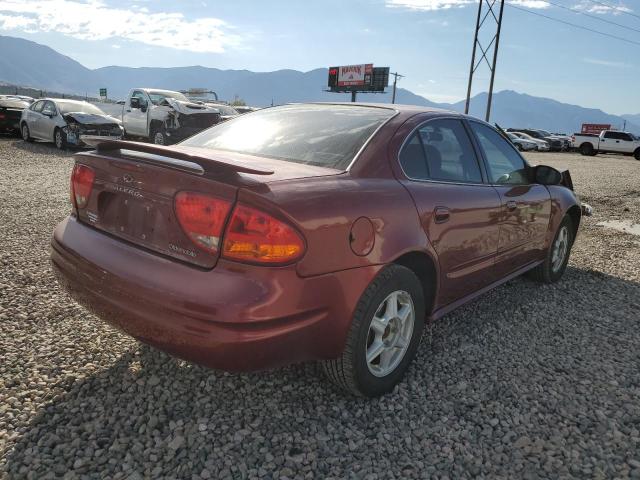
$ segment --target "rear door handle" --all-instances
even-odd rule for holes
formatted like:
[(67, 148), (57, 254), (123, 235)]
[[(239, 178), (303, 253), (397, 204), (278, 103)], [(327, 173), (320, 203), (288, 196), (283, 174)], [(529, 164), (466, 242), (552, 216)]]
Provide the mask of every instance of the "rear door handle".
[(511, 211), (515, 210), (517, 207), (517, 205), (516, 201), (507, 201), (506, 204), (507, 209)]
[(446, 207), (436, 207), (434, 211), (435, 224), (436, 223), (443, 223), (448, 221), (450, 217), (450, 212), (448, 208)]

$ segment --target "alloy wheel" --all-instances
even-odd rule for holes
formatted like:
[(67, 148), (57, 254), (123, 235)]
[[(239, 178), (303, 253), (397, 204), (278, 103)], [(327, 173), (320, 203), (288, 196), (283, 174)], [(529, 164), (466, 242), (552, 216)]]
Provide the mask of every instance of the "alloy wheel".
[(27, 125), (23, 125), (22, 128), (22, 136), (23, 140), (27, 141), (29, 138), (29, 130)]
[(156, 132), (154, 136), (154, 143), (158, 145), (164, 145), (165, 143), (164, 138), (164, 134), (163, 136), (162, 132)]
[(63, 143), (62, 134), (60, 130), (56, 130), (55, 137), (55, 144), (58, 149), (62, 149)]
[(375, 377), (385, 377), (394, 371), (403, 359), (410, 344), (414, 329), (415, 309), (411, 296), (407, 291), (397, 290), (387, 296), (378, 307), (371, 321), (367, 337), (366, 362), (369, 370)]
[(560, 230), (554, 243), (553, 247), (552, 260), (551, 258), (552, 268), (553, 272), (558, 272), (562, 266), (565, 260), (568, 250), (569, 238), (569, 234), (567, 226), (563, 226)]

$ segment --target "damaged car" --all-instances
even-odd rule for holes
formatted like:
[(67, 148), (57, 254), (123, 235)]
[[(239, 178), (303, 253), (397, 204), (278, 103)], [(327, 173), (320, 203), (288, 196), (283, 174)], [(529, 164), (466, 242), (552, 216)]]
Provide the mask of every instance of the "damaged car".
[(204, 104), (204, 103), (191, 101), (182, 93), (173, 91), (144, 88), (136, 88), (131, 91), (123, 106), (122, 117), (122, 123), (127, 137), (146, 139), (156, 144), (167, 145), (183, 140), (220, 122), (221, 116), (219, 109)]
[(83, 101), (50, 98), (37, 100), (30, 107), (23, 110), (20, 122), (20, 130), (23, 140), (28, 141), (39, 140), (49, 142), (53, 142), (58, 149), (64, 149), (70, 146), (86, 146), (85, 140), (89, 138), (101, 138), (115, 140), (123, 138), (123, 129), (119, 120), (107, 115), (93, 104)]
[(0, 133), (20, 133), (20, 122), (23, 110), (29, 107), (29, 102), (13, 96), (0, 96)]

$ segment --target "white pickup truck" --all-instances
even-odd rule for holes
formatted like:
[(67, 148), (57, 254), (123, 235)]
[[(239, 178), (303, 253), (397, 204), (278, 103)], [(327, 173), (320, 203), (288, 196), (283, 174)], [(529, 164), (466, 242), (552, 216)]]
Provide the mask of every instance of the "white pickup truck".
[(638, 160), (640, 160), (640, 139), (631, 133), (612, 130), (604, 130), (599, 135), (589, 134), (579, 134), (577, 133), (572, 136), (572, 147), (580, 151), (582, 155), (592, 156), (601, 153), (620, 153), (628, 155), (632, 155)]
[(202, 131), (218, 123), (221, 117), (219, 109), (197, 102), (193, 102), (181, 93), (173, 91), (144, 88), (136, 88), (131, 90), (122, 108), (122, 123), (126, 137), (144, 138), (156, 144), (164, 145), (175, 143)]

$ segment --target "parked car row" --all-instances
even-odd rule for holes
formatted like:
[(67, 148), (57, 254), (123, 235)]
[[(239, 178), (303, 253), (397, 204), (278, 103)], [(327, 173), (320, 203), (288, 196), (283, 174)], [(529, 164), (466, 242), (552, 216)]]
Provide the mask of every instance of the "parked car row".
[[(566, 151), (570, 149), (571, 142), (571, 138), (565, 135), (552, 134), (548, 131), (537, 129), (529, 129), (509, 128), (506, 132), (514, 133), (519, 137), (530, 141), (534, 141), (538, 146), (537, 150), (542, 151)], [(546, 143), (546, 147), (542, 145)]]
[[(121, 110), (107, 114), (94, 104), (84, 101), (53, 98), (34, 99), (16, 95), (0, 95), (0, 132), (18, 133), (26, 141), (38, 140), (52, 142), (60, 149), (72, 146), (83, 147), (87, 138), (101, 137), (113, 140), (124, 138), (140, 139), (163, 145), (175, 143), (200, 132), (218, 123), (238, 116), (242, 114), (229, 105), (219, 103), (192, 101), (180, 92), (145, 88), (132, 89), (125, 102), (121, 102)], [(256, 110), (251, 107), (244, 107), (243, 112)]]

